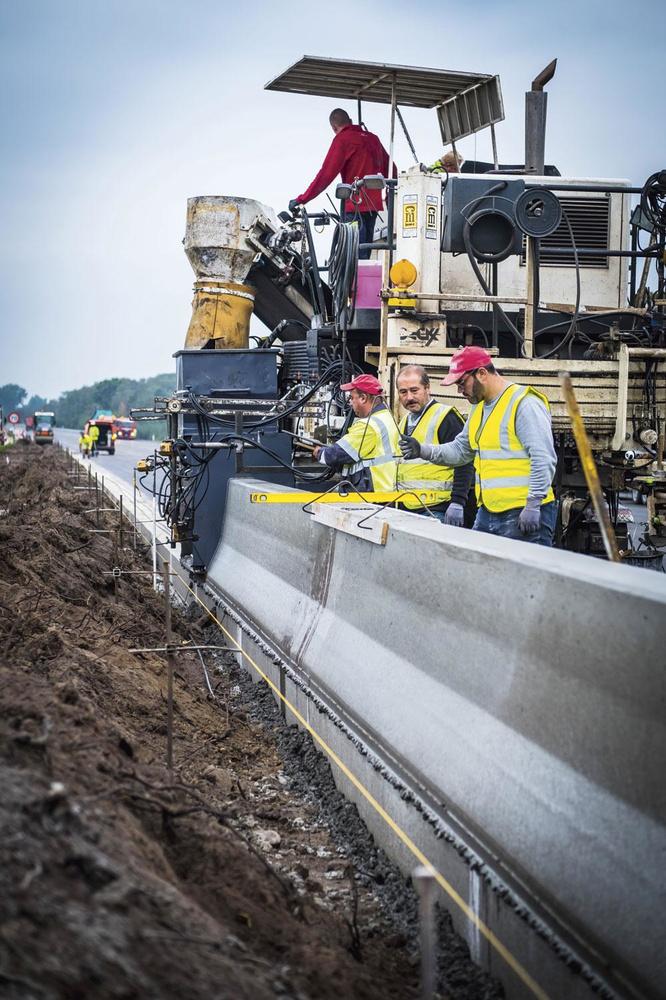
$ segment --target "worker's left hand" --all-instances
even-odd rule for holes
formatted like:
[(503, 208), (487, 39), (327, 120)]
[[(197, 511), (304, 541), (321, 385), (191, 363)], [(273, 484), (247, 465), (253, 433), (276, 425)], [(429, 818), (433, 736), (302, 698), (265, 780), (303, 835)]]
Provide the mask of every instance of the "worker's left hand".
[(518, 520), (518, 527), (522, 534), (529, 535), (539, 532), (541, 521), (541, 514), (540, 501), (535, 501), (528, 498), (527, 504), (520, 514)]
[(448, 525), (462, 527), (464, 526), (464, 510), (462, 505), (457, 503), (451, 502), (446, 510), (444, 522)]
[(313, 457), (315, 461), (319, 461), (323, 448), (320, 446), (315, 446), (312, 451)]
[(289, 212), (293, 215), (296, 211), (300, 209), (301, 204), (297, 198), (295, 198), (290, 200), (288, 204), (288, 208)]

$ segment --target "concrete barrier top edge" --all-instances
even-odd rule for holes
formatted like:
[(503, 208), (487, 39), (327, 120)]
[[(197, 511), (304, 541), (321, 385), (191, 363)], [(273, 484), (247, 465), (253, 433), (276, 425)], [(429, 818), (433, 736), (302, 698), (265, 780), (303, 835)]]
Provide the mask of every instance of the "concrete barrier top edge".
[[(486, 533), (451, 527), (425, 517), (420, 517), (408, 512), (386, 508), (381, 515), (388, 523), (391, 531), (396, 531), (440, 545), (444, 551), (454, 549), (459, 553), (466, 550), (484, 556), (520, 564), (524, 568), (531, 568), (567, 579), (571, 579), (666, 604), (666, 575), (633, 566), (615, 564), (585, 555), (494, 536)], [(230, 480), (231, 493), (246, 495), (255, 492), (266, 492), (266, 482), (247, 478), (239, 478)], [(289, 487), (271, 485), (271, 492), (278, 493), (300, 492)]]

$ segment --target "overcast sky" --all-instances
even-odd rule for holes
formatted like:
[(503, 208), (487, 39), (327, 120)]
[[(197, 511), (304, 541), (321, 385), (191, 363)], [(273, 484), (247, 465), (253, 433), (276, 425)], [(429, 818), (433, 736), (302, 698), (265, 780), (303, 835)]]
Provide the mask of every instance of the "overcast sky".
[[(279, 210), (311, 181), (332, 138), (327, 119), (333, 100), (264, 92), (263, 85), (305, 54), (500, 74), (507, 120), (497, 127), (500, 159), (522, 161), (525, 89), (552, 57), (558, 57), (557, 75), (549, 87), (547, 158), (569, 176), (627, 177), (637, 185), (666, 163), (662, 89), (666, 4), (657, 0), (583, 0), (492, 2), (487, 0), (290, 2), (232, 4), (199, 0), (0, 0), (0, 193), (2, 228), (0, 253), (0, 383), (15, 382), (46, 396), (112, 376), (144, 377), (173, 368), (172, 353), (182, 347), (189, 320), (193, 275), (181, 247), (188, 196), (217, 193), (253, 197)], [(420, 160), (430, 162), (442, 152), (434, 112), (404, 109)], [(365, 105), (365, 124), (388, 141), (388, 110), (380, 105)], [(466, 157), (490, 158), (489, 139), (483, 136), (460, 143)], [(396, 156), (399, 167), (412, 162), (404, 140), (398, 136)]]

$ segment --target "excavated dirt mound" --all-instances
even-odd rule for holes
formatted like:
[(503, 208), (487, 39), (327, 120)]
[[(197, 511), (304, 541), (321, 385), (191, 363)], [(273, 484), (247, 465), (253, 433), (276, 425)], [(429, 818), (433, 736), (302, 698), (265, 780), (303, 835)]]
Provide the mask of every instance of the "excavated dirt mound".
[[(352, 807), (338, 799), (323, 763), (307, 763), (313, 752), (307, 737), (285, 728), (266, 696), (254, 698), (231, 653), (203, 652), (213, 694), (206, 685), (199, 653), (178, 653), (175, 681), (173, 773), (166, 768), (166, 666), (161, 652), (130, 652), (165, 644), (164, 596), (154, 591), (145, 554), (132, 549), (129, 530), (120, 549), (115, 533), (96, 532), (95, 494), (76, 487), (64, 453), (29, 446), (0, 467), (0, 845), (0, 996), (12, 1000), (170, 998), (377, 998), (403, 1000), (418, 996), (413, 897), (403, 880), (374, 847)], [(453, 943), (446, 996), (470, 999), (501, 996), (496, 986), (466, 962), (463, 945)], [(173, 609), (175, 642), (220, 643), (218, 633)], [(311, 789), (327, 779), (330, 818)], [(375, 865), (374, 871), (357, 869), (362, 844)], [(117, 514), (101, 514), (99, 528), (116, 528)], [(336, 825), (357, 837), (351, 848)], [(114, 590), (113, 565), (124, 570)], [(391, 901), (379, 887), (393, 884)]]

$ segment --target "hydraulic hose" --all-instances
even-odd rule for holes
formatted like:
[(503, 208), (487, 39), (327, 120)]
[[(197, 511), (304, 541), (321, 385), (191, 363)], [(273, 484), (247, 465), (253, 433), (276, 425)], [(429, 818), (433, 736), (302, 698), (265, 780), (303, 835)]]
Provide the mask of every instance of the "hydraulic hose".
[(331, 248), (329, 275), (333, 304), (333, 316), (337, 333), (347, 329), (353, 320), (355, 310), (359, 244), (359, 224), (355, 222), (337, 222)]

